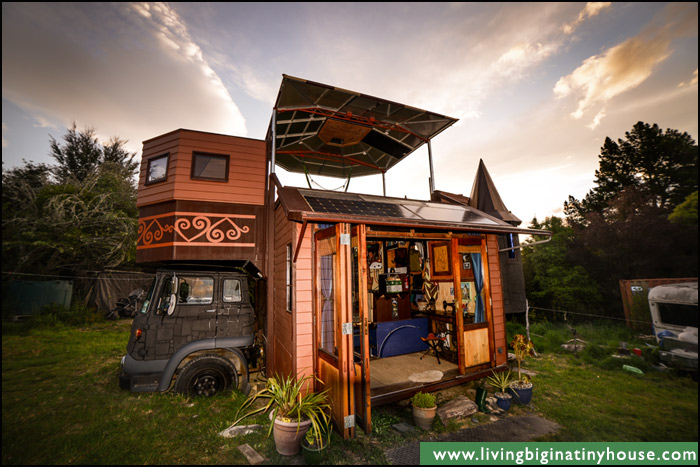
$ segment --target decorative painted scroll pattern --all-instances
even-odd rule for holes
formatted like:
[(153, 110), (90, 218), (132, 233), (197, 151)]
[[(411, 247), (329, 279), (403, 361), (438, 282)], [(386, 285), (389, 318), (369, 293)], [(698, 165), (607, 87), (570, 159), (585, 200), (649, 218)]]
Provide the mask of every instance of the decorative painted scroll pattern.
[(137, 249), (151, 248), (163, 246), (252, 246), (252, 244), (235, 242), (244, 234), (250, 232), (250, 227), (241, 223), (248, 219), (255, 219), (254, 215), (235, 215), (191, 213), (168, 213), (140, 219), (138, 231)]

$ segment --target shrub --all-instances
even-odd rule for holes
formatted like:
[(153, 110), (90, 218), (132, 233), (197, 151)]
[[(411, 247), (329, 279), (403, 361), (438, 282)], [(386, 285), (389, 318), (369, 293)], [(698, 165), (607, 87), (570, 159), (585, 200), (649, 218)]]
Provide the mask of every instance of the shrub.
[(421, 392), (417, 392), (411, 399), (412, 404), (417, 407), (422, 408), (431, 408), (436, 406), (435, 396), (433, 394), (429, 394)]

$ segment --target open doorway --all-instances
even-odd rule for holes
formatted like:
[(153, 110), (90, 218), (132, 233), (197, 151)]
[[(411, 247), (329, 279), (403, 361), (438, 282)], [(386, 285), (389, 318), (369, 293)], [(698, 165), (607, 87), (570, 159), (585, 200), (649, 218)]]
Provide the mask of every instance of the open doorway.
[[(357, 265), (352, 272), (353, 321), (357, 333), (361, 293), (366, 293), (366, 314), (368, 325), (370, 364), (370, 393), (373, 401), (414, 390), (438, 386), (490, 363), (489, 324), (485, 294), (482, 252), (483, 237), (479, 235), (454, 241), (408, 232), (403, 235), (395, 231), (389, 235), (371, 231), (366, 238), (366, 255), (358, 259), (359, 246), (353, 243), (351, 264)], [(366, 291), (357, 288), (364, 260)], [(358, 340), (355, 336), (354, 343), (355, 359), (359, 361)]]
[(485, 235), (374, 231), (364, 225), (337, 224), (315, 233), (315, 307), (317, 372), (325, 388), (331, 389), (334, 422), (347, 429), (347, 436), (353, 436), (354, 423), (365, 428), (371, 426), (371, 406), (408, 397), (419, 390), (430, 391), (469, 381), (495, 366), (489, 290)]

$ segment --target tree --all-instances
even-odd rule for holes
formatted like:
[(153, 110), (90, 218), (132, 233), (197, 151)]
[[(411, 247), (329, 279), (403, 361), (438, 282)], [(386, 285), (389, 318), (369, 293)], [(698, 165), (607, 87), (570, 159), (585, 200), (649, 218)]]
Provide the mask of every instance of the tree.
[(107, 145), (101, 145), (90, 128), (78, 133), (74, 125), (67, 131), (63, 145), (51, 138), (51, 148), (58, 165), (52, 166), (25, 162), (25, 166), (3, 172), (3, 268), (14, 271), (51, 274), (89, 270), (100, 270), (130, 262), (134, 260), (138, 213), (136, 206), (136, 190), (133, 177), (137, 164), (133, 159), (135, 155), (124, 151), (124, 141), (113, 137)]
[(587, 214), (585, 225), (577, 224), (573, 226), (573, 236), (569, 251), (576, 263), (584, 268), (600, 289), (609, 315), (621, 315), (622, 311), (619, 284), (620, 279), (668, 278), (673, 277), (697, 277), (697, 223), (693, 226), (681, 226), (670, 221), (667, 210), (655, 204), (653, 195), (643, 188), (629, 187), (610, 200), (604, 213), (594, 212)]
[(555, 216), (546, 218), (541, 224), (536, 218), (532, 220), (530, 228), (550, 230), (553, 234), (550, 242), (533, 246), (528, 246), (526, 241), (522, 250), (523, 264), (527, 295), (530, 305), (563, 311), (584, 312), (596, 312), (601, 304), (601, 295), (597, 284), (589, 275), (583, 267), (575, 263), (569, 252), (574, 230), (567, 226), (561, 218)]
[(665, 132), (655, 125), (638, 122), (631, 131), (625, 133), (625, 139), (620, 139), (616, 142), (607, 137), (599, 155), (599, 168), (595, 173), (595, 187), (580, 201), (570, 196), (564, 207), (569, 223), (583, 223), (587, 214), (595, 212), (604, 214), (611, 200), (623, 191), (630, 188), (647, 191), (646, 201), (669, 212), (690, 194), (698, 189), (698, 174), (697, 169), (698, 147), (689, 134), (670, 129)]
[(698, 225), (698, 190), (686, 197), (685, 201), (674, 208), (673, 212), (669, 216), (669, 221), (685, 226), (690, 227)]
[(130, 153), (124, 148), (126, 141), (116, 137), (112, 137), (107, 145), (103, 145), (98, 141), (93, 128), (87, 127), (79, 132), (74, 121), (71, 127), (64, 136), (64, 144), (59, 144), (51, 135), (50, 139), (51, 155), (58, 163), (55, 169), (55, 174), (58, 180), (64, 183), (74, 179), (80, 182), (84, 180), (93, 172), (106, 163), (110, 163), (124, 171), (124, 176), (133, 177), (138, 167), (138, 162), (134, 160), (136, 153)]

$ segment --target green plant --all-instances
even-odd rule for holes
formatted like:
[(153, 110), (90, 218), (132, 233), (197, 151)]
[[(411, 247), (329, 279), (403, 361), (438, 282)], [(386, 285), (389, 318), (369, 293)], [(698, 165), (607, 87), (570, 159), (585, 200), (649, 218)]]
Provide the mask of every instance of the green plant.
[(534, 350), (534, 345), (531, 340), (530, 340), (521, 334), (517, 334), (513, 340), (510, 344), (511, 348), (512, 347), (517, 360), (518, 366), (518, 382), (524, 382), (522, 375), (521, 370), (521, 362), (527, 358)]
[(432, 408), (436, 406), (435, 395), (426, 393), (421, 392), (417, 392), (411, 399), (411, 403), (415, 406), (421, 408)]
[[(321, 426), (328, 426), (330, 419), (329, 413), (330, 407), (327, 397), (328, 390), (317, 393), (305, 390), (306, 383), (313, 380), (320, 381), (317, 377), (310, 375), (300, 378), (291, 376), (283, 377), (277, 375), (268, 379), (265, 388), (247, 398), (236, 413), (236, 420), (233, 425), (252, 415), (260, 413), (265, 413), (272, 409), (272, 419), (279, 419), (290, 422), (300, 422), (304, 420), (311, 420), (311, 428), (319, 435), (322, 431)], [(253, 403), (259, 399), (268, 399), (268, 403), (260, 408), (250, 410)], [(268, 433), (268, 437), (274, 426), (271, 422)]]
[(506, 372), (497, 372), (492, 370), (492, 375), (487, 377), (487, 381), (494, 386), (499, 389), (499, 393), (506, 393), (507, 390), (511, 382), (511, 371), (509, 370)]
[(312, 448), (324, 448), (328, 444), (330, 444), (330, 431), (326, 427), (325, 431), (323, 428), (319, 430), (312, 426), (307, 432), (305, 436), (305, 440), (308, 446)]

